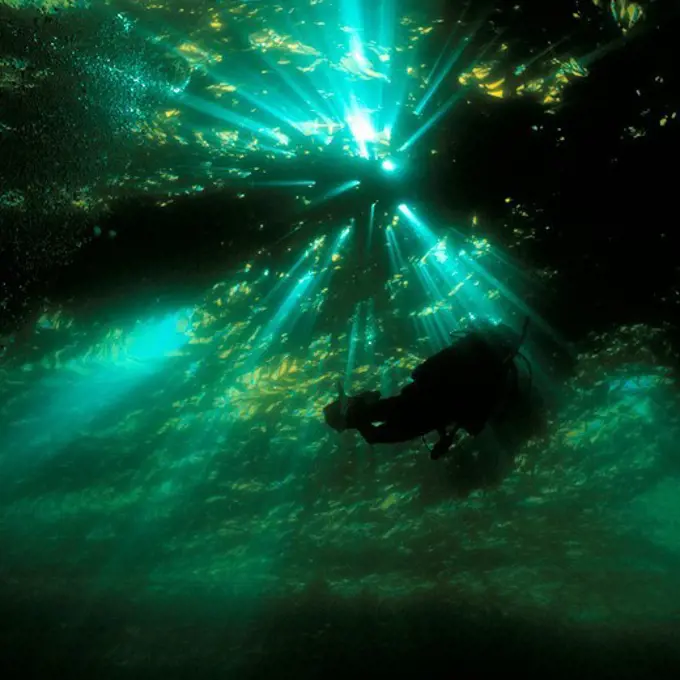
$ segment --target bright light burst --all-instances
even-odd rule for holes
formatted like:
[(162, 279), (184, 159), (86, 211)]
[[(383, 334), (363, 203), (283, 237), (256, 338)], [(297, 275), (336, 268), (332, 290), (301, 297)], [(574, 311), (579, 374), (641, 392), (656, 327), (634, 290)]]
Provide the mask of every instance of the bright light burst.
[[(100, 182), (68, 189), (76, 209), (86, 210), (109, 203), (124, 191), (132, 190), (173, 197), (228, 186), (243, 172), (266, 176), (272, 170), (266, 166), (287, 158), (300, 165), (331, 151), (335, 158), (383, 160), (398, 150), (421, 157), (437, 149), (433, 138), (456, 107), (482, 97), (500, 100), (528, 96), (550, 107), (557, 105), (571, 82), (588, 76), (588, 65), (599, 54), (567, 55), (559, 43), (544, 46), (530, 59), (513, 55), (512, 43), (483, 16), (461, 3), (458, 19), (445, 21), (430, 4), (423, 10), (406, 9), (398, 0), (311, 2), (307, 0), (290, 0), (285, 3), (229, 1), (201, 11), (178, 2), (130, 2), (123, 13), (116, 9), (106, 30), (116, 32), (122, 41), (114, 55), (78, 49), (78, 77), (88, 79), (87, 94), (95, 93), (109, 114), (120, 150), (120, 135), (132, 133), (148, 149), (150, 164), (117, 169)], [(602, 21), (615, 20), (626, 34), (645, 19), (644, 2), (592, 0)], [(0, 63), (7, 82), (46, 77), (47, 71), (28, 72), (19, 60)], [(93, 3), (61, 0), (31, 0), (30, 6), (70, 8), (72, 12), (86, 11)], [(164, 55), (168, 63), (151, 65), (132, 43), (140, 38)], [(11, 189), (0, 195), (0, 203), (22, 206), (23, 195)], [(174, 15), (180, 20), (192, 16), (183, 31), (157, 17)], [(52, 48), (66, 59), (73, 58), (68, 43), (55, 42)], [(318, 197), (313, 190), (295, 193), (301, 205)], [(575, 13), (576, 20), (586, 20), (584, 11)], [(11, 0), (10, 5), (24, 5), (23, 0)], [(101, 3), (115, 7), (113, 0)]]
[[(587, 76), (587, 69), (574, 58), (556, 58), (549, 49), (530, 64), (516, 64), (514, 81), (500, 74), (508, 71), (508, 46), (493, 33), (482, 36), (483, 21), (463, 10), (450, 35), (440, 17), (404, 13), (396, 0), (381, 0), (371, 3), (343, 0), (333, 3), (312, 3), (294, 0), (283, 14), (276, 5), (255, 3), (244, 12), (242, 3), (215, 11), (207, 28), (172, 45), (166, 36), (159, 40), (188, 65), (192, 74), (164, 112), (147, 131), (147, 140), (173, 146), (195, 145), (206, 153), (211, 161), (201, 182), (175, 193), (203, 190), (205, 183), (228, 187), (231, 181), (220, 168), (228, 158), (233, 171), (271, 174), (283, 157), (291, 159), (290, 172), (304, 172), (303, 165), (314, 159), (327, 164), (324, 158), (329, 152), (346, 177), (337, 179), (338, 186), (359, 176), (351, 177), (353, 159), (387, 162), (382, 169), (392, 173), (393, 154), (424, 156), (431, 152), (431, 137), (457, 106), (477, 95), (499, 98), (534, 96), (548, 105), (560, 102), (562, 92), (572, 79)], [(247, 42), (249, 56), (234, 58), (228, 47), (221, 51), (214, 46), (214, 35), (226, 43)], [(299, 193), (300, 202), (315, 202), (328, 188)]]

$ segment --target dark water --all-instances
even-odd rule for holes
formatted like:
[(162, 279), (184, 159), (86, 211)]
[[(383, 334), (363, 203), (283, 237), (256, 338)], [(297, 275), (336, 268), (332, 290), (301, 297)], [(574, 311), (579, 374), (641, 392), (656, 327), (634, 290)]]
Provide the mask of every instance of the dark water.
[[(680, 563), (677, 354), (680, 269), (676, 237), (677, 9), (664, 2), (445, 3), (356, 2), (254, 2), (0, 3), (0, 494), (0, 616), (6, 677), (318, 676), (333, 673), (485, 677), (504, 671), (556, 676), (623, 677), (675, 676), (679, 670)], [(394, 395), (418, 363), (449, 342), (448, 334), (487, 319), (519, 329), (527, 315), (531, 321), (520, 369), (521, 398), (454, 454), (432, 463), (423, 442), (369, 448), (355, 433), (330, 432), (321, 418), (341, 379), (350, 393), (375, 388)]]

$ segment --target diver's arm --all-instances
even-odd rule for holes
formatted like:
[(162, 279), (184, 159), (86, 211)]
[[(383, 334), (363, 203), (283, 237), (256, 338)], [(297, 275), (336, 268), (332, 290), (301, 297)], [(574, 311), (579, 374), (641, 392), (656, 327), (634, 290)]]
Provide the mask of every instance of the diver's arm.
[(437, 428), (437, 432), (440, 438), (430, 452), (430, 458), (433, 460), (437, 460), (446, 454), (455, 441), (455, 436), (460, 428), (455, 424), (451, 432), (447, 432), (446, 426)]

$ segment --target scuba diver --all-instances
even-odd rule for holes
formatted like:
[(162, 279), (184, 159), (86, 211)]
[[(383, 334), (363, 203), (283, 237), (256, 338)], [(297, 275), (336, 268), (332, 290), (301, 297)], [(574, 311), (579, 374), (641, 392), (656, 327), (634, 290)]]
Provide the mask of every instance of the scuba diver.
[(526, 336), (529, 321), (527, 317), (520, 336), (504, 325), (484, 325), (467, 332), (451, 334), (457, 337), (453, 344), (429, 358), (413, 370), (411, 382), (403, 387), (397, 396), (385, 398), (377, 391), (368, 391), (348, 398), (339, 384), (339, 398), (324, 408), (324, 419), (329, 426), (339, 432), (355, 428), (368, 444), (383, 444), (409, 441), (435, 431), (439, 434), (439, 439), (431, 452), (431, 458), (435, 460), (443, 456), (451, 447), (461, 429), (473, 436), (479, 435), (487, 423), (518, 392), (518, 374), (515, 359)]

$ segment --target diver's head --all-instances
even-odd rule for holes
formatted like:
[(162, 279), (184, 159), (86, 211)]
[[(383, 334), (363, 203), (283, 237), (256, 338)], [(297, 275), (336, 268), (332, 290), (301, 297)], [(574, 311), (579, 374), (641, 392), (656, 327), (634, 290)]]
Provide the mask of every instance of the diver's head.
[(341, 401), (339, 400), (323, 408), (324, 419), (328, 426), (339, 432), (346, 430), (346, 420), (343, 407)]

